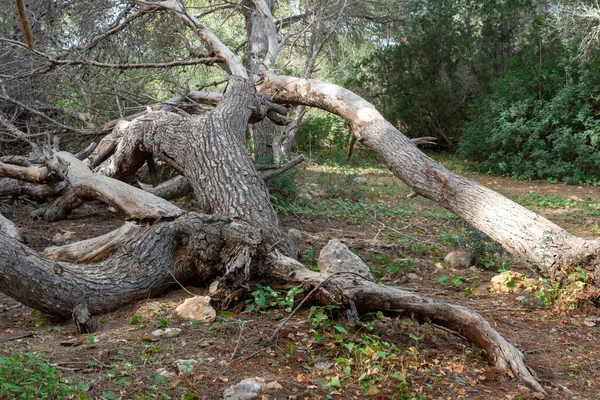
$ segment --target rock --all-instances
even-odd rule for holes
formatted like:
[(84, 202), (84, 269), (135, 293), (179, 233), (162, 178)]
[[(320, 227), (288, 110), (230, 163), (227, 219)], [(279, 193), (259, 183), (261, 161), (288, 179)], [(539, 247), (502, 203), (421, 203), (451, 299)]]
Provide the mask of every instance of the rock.
[(173, 363), (177, 368), (180, 374), (191, 374), (193, 371), (195, 366), (198, 362), (197, 360), (191, 359), (179, 359), (181, 360), (177, 360)]
[(176, 377), (176, 374), (173, 372), (169, 371), (165, 368), (161, 368), (156, 370), (156, 373), (161, 376), (168, 379)]
[(220, 281), (217, 279), (210, 284), (209, 289), (209, 293), (212, 294), (216, 293), (218, 291), (219, 283)]
[(359, 176), (355, 178), (354, 177), (353, 182), (361, 184), (366, 184), (368, 182), (366, 178), (361, 176)]
[(72, 241), (75, 236), (75, 232), (71, 231), (63, 231), (63, 233), (59, 233), (55, 234), (52, 238), (52, 243), (58, 246), (64, 245), (66, 243)]
[(163, 329), (159, 329), (155, 330), (150, 333), (150, 339), (153, 341), (159, 340), (162, 338), (171, 338), (179, 336), (182, 332), (182, 330), (178, 328), (165, 328)]
[(287, 235), (292, 242), (298, 247), (299, 247), (301, 240), (303, 236), (302, 232), (300, 230), (292, 228), (293, 229), (289, 229)]
[(462, 251), (455, 251), (450, 253), (444, 258), (444, 262), (449, 266), (453, 268), (457, 268), (459, 267), (463, 268), (467, 268), (471, 265), (472, 261), (472, 257), (468, 252)]
[(264, 380), (260, 378), (248, 378), (243, 380), (237, 384), (229, 387), (224, 390), (224, 400), (250, 400), (259, 399), (263, 388), (263, 384)]
[(264, 387), (264, 390), (279, 390), (283, 389), (283, 386), (276, 381), (275, 381), (267, 383)]
[(306, 186), (301, 188), (298, 196), (302, 198), (307, 200), (311, 200), (314, 198), (321, 198), (326, 196), (326, 191), (320, 188), (317, 185), (313, 184), (309, 186), (311, 187), (306, 187)]
[(519, 292), (519, 291), (534, 292), (540, 288), (537, 280), (530, 278), (523, 274), (512, 271), (507, 271), (495, 276), (491, 280), (491, 285), (493, 290), (500, 293)]
[(176, 308), (176, 313), (179, 317), (187, 319), (192, 319), (198, 322), (211, 323), (216, 320), (216, 312), (212, 306), (210, 306), (210, 302), (211, 298), (208, 296), (196, 296), (187, 299)]
[(369, 280), (374, 281), (374, 279), (370, 270), (366, 264), (355, 254), (350, 251), (347, 246), (336, 240), (330, 240), (328, 244), (320, 251), (318, 262), (318, 266), (321, 271), (322, 272), (330, 274), (338, 272), (353, 272), (358, 274)]
[(415, 273), (411, 273), (413, 272), (406, 274), (406, 278), (410, 281), (414, 281), (422, 279)]
[(319, 370), (324, 370), (332, 368), (335, 364), (335, 363), (332, 359), (324, 358), (317, 358), (313, 363), (316, 369)]

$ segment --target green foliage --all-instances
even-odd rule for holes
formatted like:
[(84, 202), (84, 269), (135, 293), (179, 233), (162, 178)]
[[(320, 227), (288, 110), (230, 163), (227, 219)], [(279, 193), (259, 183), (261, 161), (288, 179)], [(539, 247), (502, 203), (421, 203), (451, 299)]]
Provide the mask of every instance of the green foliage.
[(299, 128), (296, 138), (296, 144), (299, 152), (305, 152), (310, 153), (316, 151), (320, 151), (335, 148), (344, 148), (348, 144), (350, 137), (349, 129), (346, 122), (338, 116), (327, 113), (317, 113)]
[(481, 169), (485, 172), (510, 175), (520, 179), (544, 178), (552, 182), (559, 180), (569, 183), (600, 183), (600, 120), (597, 115), (600, 108), (600, 78), (596, 72), (600, 67), (600, 52), (595, 52), (589, 59), (582, 61), (574, 50), (565, 44), (543, 43), (535, 25), (522, 57), (511, 61), (504, 76), (493, 83), (491, 92), (472, 103), (469, 109), (469, 121), (465, 123), (459, 149), (460, 155), (480, 163)]
[(431, 2), (423, 0), (410, 0), (405, 4), (407, 20), (402, 28), (395, 32), (387, 33), (387, 42), (369, 57), (358, 62), (346, 85), (376, 104), (388, 119), (394, 122), (410, 136), (437, 136), (440, 144), (453, 147), (454, 141), (460, 135), (459, 124), (465, 117), (468, 102), (486, 91), (491, 80), (502, 75), (505, 61), (517, 51), (523, 30), (529, 26), (535, 12), (535, 0), (509, 0), (500, 2), (495, 0), (469, 1), (438, 0), (433, 7)]
[(89, 386), (83, 382), (77, 385), (70, 379), (63, 377), (62, 373), (55, 368), (48, 365), (48, 361), (41, 354), (28, 352), (10, 357), (0, 357), (0, 399), (54, 399), (58, 398), (65, 399), (88, 399), (84, 392)]
[(283, 204), (287, 204), (293, 201), (298, 196), (298, 188), (296, 180), (296, 176), (299, 170), (293, 169), (273, 178), (268, 181), (269, 190), (272, 195), (276, 197), (278, 203)]
[(262, 312), (267, 309), (277, 307), (281, 307), (287, 312), (291, 312), (295, 302), (295, 298), (304, 291), (301, 284), (287, 291), (285, 294), (283, 293), (257, 283), (256, 285), (257, 289), (251, 293), (253, 298), (246, 301), (246, 311), (251, 312), (253, 311), (258, 312)]

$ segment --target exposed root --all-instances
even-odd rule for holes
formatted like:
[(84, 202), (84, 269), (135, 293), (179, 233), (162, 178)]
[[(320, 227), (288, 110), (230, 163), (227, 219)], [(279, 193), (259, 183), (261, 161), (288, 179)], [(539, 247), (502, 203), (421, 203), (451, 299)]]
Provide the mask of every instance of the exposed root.
[(546, 393), (524, 362), (522, 353), (507, 341), (478, 314), (463, 307), (420, 296), (414, 293), (375, 283), (356, 275), (349, 277), (338, 272), (339, 276), (327, 275), (312, 271), (296, 261), (278, 254), (272, 257), (273, 267), (272, 276), (296, 284), (302, 283), (306, 286), (321, 290), (326, 286), (326, 299), (335, 304), (342, 304), (349, 309), (354, 303), (360, 312), (386, 311), (391, 313), (411, 316), (420, 322), (430, 322), (448, 329), (462, 336), (483, 350), (489, 362), (504, 372), (510, 371), (534, 390), (538, 392)]

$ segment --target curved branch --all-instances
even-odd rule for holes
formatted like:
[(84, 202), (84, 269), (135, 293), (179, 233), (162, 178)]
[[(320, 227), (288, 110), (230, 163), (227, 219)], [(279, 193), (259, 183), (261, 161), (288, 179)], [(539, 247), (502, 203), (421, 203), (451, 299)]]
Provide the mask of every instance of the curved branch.
[(369, 147), (379, 153), (392, 172), (418, 194), (430, 199), (454, 213), (499, 243), (515, 257), (527, 259), (539, 267), (553, 280), (561, 272), (559, 266), (570, 260), (578, 260), (587, 255), (595, 257), (600, 247), (600, 242), (586, 240), (570, 234), (559, 226), (478, 183), (453, 173), (423, 153), (407, 138), (383, 117), (369, 102), (352, 92), (339, 86), (317, 80), (296, 78), (265, 73), (258, 89), (268, 97), (279, 103), (301, 104), (320, 108), (340, 116), (349, 123), (355, 137)]
[(27, 44), (28, 50), (33, 50), (34, 46), (33, 36), (31, 27), (24, 2), (24, 0), (16, 0), (16, 4), (19, 16), (20, 21)]
[[(300, 283), (310, 287), (316, 287), (326, 282), (326, 290), (322, 289), (322, 296), (328, 303), (341, 304), (350, 309), (356, 307), (363, 313), (382, 311), (396, 314), (412, 316), (421, 322), (432, 322), (454, 331), (485, 351), (485, 355), (491, 363), (504, 372), (511, 368), (514, 375), (522, 379), (535, 390), (544, 393), (545, 391), (532, 375), (524, 363), (522, 353), (507, 341), (478, 314), (463, 307), (420, 296), (404, 290), (379, 284), (368, 279), (359, 278), (355, 272), (343, 274), (344, 267), (342, 263), (330, 274), (312, 271), (296, 261), (281, 255), (273, 255), (271, 259), (274, 265), (271, 275), (287, 282)], [(368, 267), (364, 266), (368, 272)]]
[(120, 181), (104, 176), (92, 173), (84, 164), (69, 153), (59, 152), (46, 160), (47, 167), (69, 182), (79, 197), (96, 199), (113, 206), (132, 219), (146, 220), (151, 219), (155, 220), (181, 216), (184, 211), (167, 201)]

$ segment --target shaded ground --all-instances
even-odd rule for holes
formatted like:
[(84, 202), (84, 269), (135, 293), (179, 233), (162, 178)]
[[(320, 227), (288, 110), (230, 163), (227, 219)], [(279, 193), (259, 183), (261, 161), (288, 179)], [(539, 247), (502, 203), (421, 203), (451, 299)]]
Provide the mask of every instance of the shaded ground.
[[(194, 394), (203, 399), (220, 399), (225, 388), (245, 378), (257, 376), (282, 385), (265, 392), (266, 398), (358, 398), (515, 399), (536, 398), (534, 394), (507, 375), (500, 374), (487, 364), (480, 352), (461, 339), (433, 326), (417, 326), (409, 319), (392, 319), (375, 315), (365, 316), (361, 323), (346, 320), (333, 309), (304, 309), (293, 316), (275, 344), (265, 342), (288, 312), (279, 306), (246, 312), (243, 305), (232, 313), (222, 313), (216, 324), (208, 326), (177, 319), (173, 309), (191, 294), (207, 294), (207, 288), (188, 288), (172, 291), (164, 297), (136, 302), (100, 318), (100, 330), (92, 335), (78, 335), (71, 321), (54, 321), (0, 294), (0, 358), (26, 352), (46, 352), (43, 357), (75, 383), (86, 382), (88, 398), (180, 398)], [(598, 309), (588, 306), (579, 311), (568, 311), (568, 305), (550, 304), (551, 291), (498, 294), (491, 291), (490, 281), (500, 267), (511, 268), (532, 276), (532, 270), (505, 256), (452, 215), (422, 198), (405, 199), (410, 191), (381, 168), (340, 168), (312, 165), (300, 172), (301, 192), (313, 198), (279, 205), (284, 225), (303, 231), (303, 262), (314, 265), (320, 249), (333, 237), (342, 241), (363, 257), (382, 281), (410, 289), (424, 295), (467, 306), (481, 313), (498, 331), (525, 353), (527, 364), (535, 370), (555, 399), (600, 399), (600, 354)], [(554, 185), (543, 182), (517, 182), (504, 178), (472, 175), (481, 182), (538, 211), (578, 234), (591, 237), (599, 235), (597, 208), (600, 198), (597, 188)], [(30, 246), (39, 250), (49, 245), (54, 234), (75, 231), (75, 240), (96, 236), (120, 226), (121, 217), (99, 204), (88, 204), (66, 221), (48, 224), (28, 218), (35, 205), (25, 200), (13, 205), (6, 201), (0, 204), (0, 211), (22, 228)], [(455, 245), (481, 251), (480, 268), (453, 270), (438, 264)], [(161, 372), (176, 372), (173, 362), (178, 359), (195, 359), (199, 362), (193, 375), (158, 376)], [(154, 342), (148, 341), (149, 331), (166, 326), (182, 328), (182, 336)], [(249, 298), (249, 305), (259, 308), (257, 302)]]

